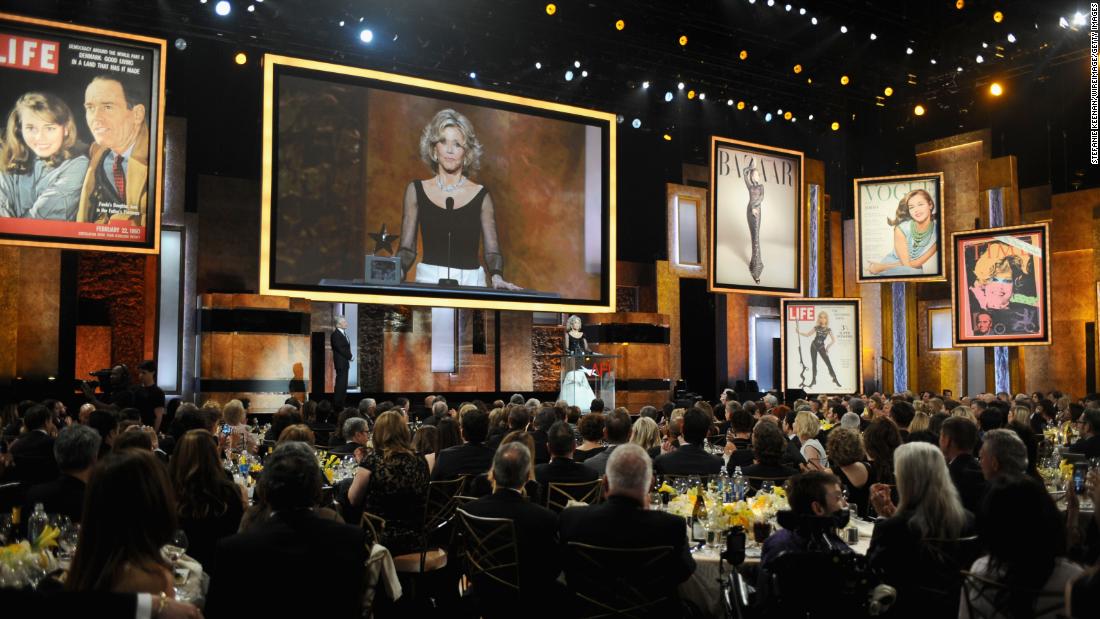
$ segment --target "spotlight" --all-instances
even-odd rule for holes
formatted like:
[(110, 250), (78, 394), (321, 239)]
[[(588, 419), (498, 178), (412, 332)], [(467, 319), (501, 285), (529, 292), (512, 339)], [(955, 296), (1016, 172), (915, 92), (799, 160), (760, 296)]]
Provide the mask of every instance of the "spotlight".
[(887, 86), (884, 90), (884, 95), (888, 97), (893, 95), (894, 91), (892, 87)]
[(915, 106), (913, 111), (914, 115), (919, 116), (923, 116), (925, 113), (925, 109), (923, 105), (919, 104)]
[(250, 12), (250, 13), (255, 11), (255, 6), (250, 4), (247, 8), (247, 11)]
[(806, 13), (806, 9), (804, 8), (800, 8), (799, 10), (799, 14), (800, 16), (804, 16)]
[(587, 77), (588, 75), (588, 74), (587, 70), (582, 70), (581, 75), (583, 77)]
[(934, 65), (937, 63), (935, 59), (933, 57), (931, 60), (930, 58), (930, 62), (933, 66)]
[(624, 117), (620, 114), (618, 115), (616, 115), (616, 121), (619, 125), (620, 124), (624, 121)]
[(644, 89), (648, 89), (650, 85), (651, 84), (647, 81), (644, 81), (642, 84), (642, 88)]
[(232, 8), (230, 3), (226, 0), (220, 0), (215, 6), (215, 11), (217, 15), (222, 16), (226, 16), (230, 13)]
[(640, 128), (642, 124), (640, 119), (635, 117), (632, 121), (631, 125), (634, 129), (638, 129)]
[(542, 63), (540, 62), (536, 62), (534, 66), (535, 66), (536, 70), (541, 70), (542, 66)]
[(579, 60), (575, 60), (574, 63), (574, 67), (576, 68), (580, 68), (581, 66), (581, 64)]
[(737, 109), (740, 110), (744, 110), (745, 108), (745, 102), (740, 100), (737, 104)]
[(1004, 16), (1002, 12), (998, 10), (993, 13), (993, 21), (996, 23), (1000, 23), (1004, 20)]
[(842, 34), (846, 34), (848, 31), (846, 25), (842, 25), (840, 29), (840, 31)]
[(557, 9), (556, 5), (552, 3), (548, 3), (545, 8), (546, 14), (551, 16), (555, 14)]
[(684, 89), (685, 85), (683, 82), (679, 82), (677, 85), (678, 90), (682, 90), (681, 91)]
[(1073, 25), (1080, 27), (1086, 25), (1086, 16), (1080, 12), (1076, 12), (1073, 18)]
[(783, 118), (787, 120), (791, 120), (793, 116), (793, 114), (789, 111), (787, 111), (787, 112), (783, 114)]
[(877, 39), (877, 35), (875, 33), (871, 33), (869, 36), (870, 40), (874, 41), (875, 40)]
[(963, 67), (961, 66), (957, 66), (957, 72), (959, 73), (963, 72)]
[(800, 64), (796, 64), (793, 68), (793, 73), (798, 74), (802, 72), (802, 65)]
[(1064, 29), (1068, 28), (1069, 24), (1068, 20), (1064, 17), (1060, 17), (1059, 20), (1059, 26)]
[(239, 52), (234, 56), (234, 60), (237, 65), (243, 65), (247, 63), (247, 56), (244, 52)]
[(984, 62), (984, 59), (982, 55), (980, 54), (976, 56), (976, 59), (975, 59), (978, 64), (980, 64)]
[(673, 98), (673, 93), (670, 91), (666, 91), (664, 98), (665, 102), (671, 102)]
[(785, 7), (784, 6), (786, 12), (790, 12), (792, 8), (793, 7), (789, 4), (786, 4)]
[(701, 100), (705, 100), (706, 96), (705, 93), (700, 93), (699, 95), (699, 99)]
[(983, 41), (982, 43), (982, 47), (983, 49), (987, 49), (988, 47), (988, 43)]
[(344, 27), (346, 21), (342, 20), (338, 22), (339, 27)]
[(992, 96), (997, 97), (1001, 96), (1003, 93), (1003, 88), (999, 82), (993, 82), (990, 86), (989, 91)]
[(781, 108), (777, 110), (777, 114), (779, 115), (783, 115), (784, 113), (782, 109)]
[(739, 59), (743, 61), (747, 59), (748, 55), (748, 54), (747, 50), (742, 49), (739, 54)]
[(671, 141), (672, 139), (671, 135), (667, 133), (666, 133), (662, 136), (665, 141)]
[(840, 84), (845, 86), (849, 84), (850, 78), (846, 75), (842, 75), (840, 79)]
[(685, 35), (680, 35), (678, 41), (681, 46), (686, 46), (687, 42), (688, 42), (688, 37)]
[(373, 32), (369, 29), (363, 29), (360, 33), (359, 37), (362, 42), (368, 44), (372, 42), (373, 38)]
[(769, 112), (765, 114), (764, 118), (765, 122), (770, 122), (772, 119), (772, 114)]
[(811, 20), (811, 24), (816, 26), (818, 24), (818, 20), (816, 17), (812, 17)]
[(1009, 33), (1006, 38), (1009, 43), (1015, 43), (1017, 40), (1014, 34), (1010, 33)]
[(727, 102), (727, 106), (733, 106), (734, 103), (732, 99), (728, 99)]
[(186, 50), (188, 46), (188, 42), (182, 38), (178, 38), (174, 40), (174, 45), (177, 50), (182, 51)]
[(687, 96), (689, 100), (694, 99), (696, 94), (694, 90), (689, 90), (687, 94)]
[(567, 81), (572, 81), (574, 77), (574, 72), (571, 70), (567, 70), (564, 75), (564, 79)]
[(753, 105), (752, 107), (752, 111), (755, 112), (759, 111), (758, 110), (758, 105)]
[(808, 115), (808, 120), (812, 120), (811, 121), (814, 119), (814, 115), (813, 114), (809, 114), (811, 115)]
[(956, 0), (956, 1), (955, 5), (958, 10), (962, 10), (965, 6), (965, 1), (963, 0)]
[(468, 74), (470, 79), (476, 79), (477, 77), (477, 73), (472, 71)]
[(616, 30), (620, 31), (624, 30), (625, 26), (625, 21), (621, 19), (620, 19), (616, 21), (614, 25)]
[(830, 126), (830, 128), (834, 131), (838, 131), (840, 126), (838, 121), (833, 121)]
[(907, 47), (906, 49), (906, 53), (907, 55), (911, 55), (913, 54), (913, 50), (911, 47)]
[(767, 0), (767, 5), (770, 7), (774, 6), (775, 2), (774, 0)]

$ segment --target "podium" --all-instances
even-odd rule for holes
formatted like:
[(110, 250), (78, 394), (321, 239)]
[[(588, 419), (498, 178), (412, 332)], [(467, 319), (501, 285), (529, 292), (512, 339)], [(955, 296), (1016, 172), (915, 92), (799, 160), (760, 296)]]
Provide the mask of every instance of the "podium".
[(585, 413), (590, 412), (592, 399), (599, 398), (604, 402), (604, 411), (612, 411), (615, 407), (616, 375), (615, 361), (619, 355), (607, 355), (589, 352), (556, 355), (561, 361), (561, 387), (558, 398), (564, 400), (571, 406), (577, 406)]

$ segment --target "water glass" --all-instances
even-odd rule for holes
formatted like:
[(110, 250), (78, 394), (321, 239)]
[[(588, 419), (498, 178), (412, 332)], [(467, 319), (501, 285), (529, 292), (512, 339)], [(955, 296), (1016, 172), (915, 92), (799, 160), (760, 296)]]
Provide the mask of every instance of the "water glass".
[(764, 480), (761, 484), (760, 492), (770, 494), (774, 492), (774, 482), (768, 480)]

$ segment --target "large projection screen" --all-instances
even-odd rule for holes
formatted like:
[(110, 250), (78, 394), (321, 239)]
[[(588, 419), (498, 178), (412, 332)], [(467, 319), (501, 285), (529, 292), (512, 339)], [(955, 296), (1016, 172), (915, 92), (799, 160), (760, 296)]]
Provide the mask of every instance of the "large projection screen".
[(0, 111), (3, 115), (0, 145), (0, 244), (146, 253), (158, 252), (161, 204), (165, 40), (0, 13)]
[(615, 260), (615, 115), (411, 77), (267, 54), (264, 61), (264, 124), (260, 292), (328, 301), (564, 312), (614, 312)]

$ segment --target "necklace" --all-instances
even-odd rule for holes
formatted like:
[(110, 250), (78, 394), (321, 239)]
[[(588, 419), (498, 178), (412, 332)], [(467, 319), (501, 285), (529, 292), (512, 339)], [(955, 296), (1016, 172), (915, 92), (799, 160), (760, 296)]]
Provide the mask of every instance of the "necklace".
[(911, 256), (925, 245), (934, 230), (934, 225), (930, 225), (925, 231), (918, 231), (914, 224), (912, 231), (910, 252)]
[(453, 193), (466, 182), (466, 178), (463, 174), (456, 183), (450, 184), (444, 184), (441, 176), (437, 176), (437, 183), (440, 190), (446, 193)]

